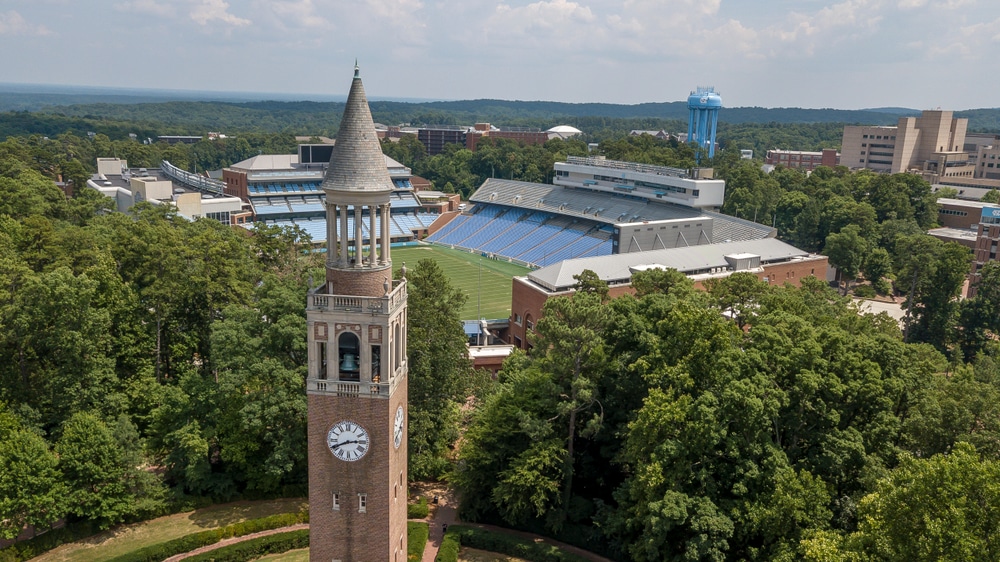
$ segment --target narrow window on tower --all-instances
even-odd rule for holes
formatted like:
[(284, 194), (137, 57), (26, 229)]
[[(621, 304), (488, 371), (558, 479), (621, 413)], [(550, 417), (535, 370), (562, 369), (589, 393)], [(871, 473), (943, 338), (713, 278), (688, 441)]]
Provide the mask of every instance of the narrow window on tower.
[(359, 513), (366, 513), (367, 495), (363, 493), (358, 494), (359, 502), (359, 510), (358, 508)]
[(319, 342), (318, 345), (319, 364), (319, 368), (318, 379), (327, 379), (327, 346), (326, 342)]
[(401, 340), (401, 333), (400, 324), (398, 321), (394, 327), (394, 337), (393, 341), (394, 347), (393, 351), (394, 359), (394, 363), (393, 367), (395, 371), (400, 368), (402, 351)]
[(377, 383), (381, 382), (381, 345), (371, 345), (371, 380), (373, 383)]
[(333, 511), (339, 511), (340, 509), (340, 500), (339, 493), (335, 492), (334, 492), (332, 496), (333, 498), (332, 503), (332, 507)]

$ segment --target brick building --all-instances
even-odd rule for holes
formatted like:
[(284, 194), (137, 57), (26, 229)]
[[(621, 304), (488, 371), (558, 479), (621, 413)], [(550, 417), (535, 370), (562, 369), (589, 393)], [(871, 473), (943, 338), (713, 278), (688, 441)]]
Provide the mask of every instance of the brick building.
[(768, 150), (765, 159), (765, 164), (777, 166), (780, 165), (787, 168), (793, 168), (807, 171), (811, 171), (819, 166), (834, 167), (838, 165), (840, 161), (840, 154), (834, 149), (824, 149), (820, 151)]
[(970, 275), (968, 297), (974, 297), (976, 293), (976, 284), (979, 278), (979, 272), (986, 263), (996, 261), (1000, 239), (1000, 206), (991, 205), (982, 207), (977, 228), (977, 235)]
[(765, 282), (781, 285), (787, 283), (797, 286), (803, 277), (812, 276), (826, 280), (828, 262), (827, 257), (808, 253), (773, 238), (754, 240), (713, 244), (567, 260), (533, 271), (526, 276), (513, 278), (511, 313), (508, 343), (523, 349), (529, 348), (527, 335), (540, 317), (545, 301), (552, 297), (571, 293), (576, 282), (573, 276), (589, 269), (608, 284), (611, 298), (633, 292), (631, 277), (637, 271), (654, 268), (679, 270), (693, 280), (698, 288), (708, 279), (728, 276), (737, 271), (749, 271)]

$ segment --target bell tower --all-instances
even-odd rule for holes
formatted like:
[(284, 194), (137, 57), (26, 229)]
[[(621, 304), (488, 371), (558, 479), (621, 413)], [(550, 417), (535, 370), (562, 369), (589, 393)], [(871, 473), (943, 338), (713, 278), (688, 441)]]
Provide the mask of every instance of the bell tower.
[(308, 346), (308, 456), (311, 561), (405, 561), (407, 557), (406, 496), (407, 470), (407, 389), (406, 326), (407, 296), (405, 279), (393, 280), (390, 254), (389, 203), (392, 185), (375, 129), (357, 65), (329, 165), (322, 185), (326, 198), (327, 232), (326, 281), (307, 295)]

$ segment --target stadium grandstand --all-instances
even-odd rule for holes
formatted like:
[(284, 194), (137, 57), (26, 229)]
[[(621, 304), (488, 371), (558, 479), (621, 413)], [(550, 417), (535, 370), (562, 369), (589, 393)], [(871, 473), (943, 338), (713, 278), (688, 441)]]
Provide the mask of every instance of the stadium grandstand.
[(430, 242), (477, 252), (499, 259), (507, 259), (533, 267), (542, 267), (569, 259), (660, 249), (749, 240), (774, 237), (776, 232), (773, 228), (708, 210), (674, 204), (657, 199), (655, 192), (644, 193), (639, 190), (612, 192), (595, 188), (533, 183), (490, 178), (470, 198), (471, 206), (426, 239)]
[[(298, 155), (259, 155), (235, 164), (223, 170), (224, 192), (242, 199), (251, 205), (254, 222), (284, 226), (298, 226), (309, 234), (314, 244), (324, 244), (327, 238), (325, 196), (320, 186), (329, 162), (331, 145), (300, 145)], [(410, 241), (422, 237), (434, 221), (440, 217), (440, 208), (423, 204), (413, 189), (410, 169), (386, 155), (385, 162), (395, 189), (391, 195), (390, 236), (393, 241)], [(366, 212), (362, 221), (362, 232), (366, 240), (369, 236), (370, 221)], [(353, 213), (350, 219), (349, 239), (354, 239)], [(380, 221), (376, 220), (377, 229), (381, 228)]]

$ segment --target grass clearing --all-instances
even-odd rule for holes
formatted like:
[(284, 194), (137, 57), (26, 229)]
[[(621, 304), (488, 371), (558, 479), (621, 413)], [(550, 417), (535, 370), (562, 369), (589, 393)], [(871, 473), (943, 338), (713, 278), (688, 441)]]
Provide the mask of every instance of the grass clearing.
[(450, 280), (453, 286), (463, 291), (469, 297), (460, 313), (460, 319), (473, 320), (482, 317), (489, 319), (509, 318), (512, 287), (511, 277), (523, 275), (529, 272), (529, 268), (499, 260), (494, 260), (466, 251), (431, 245), (392, 247), (391, 254), (394, 268), (398, 270), (404, 261), (411, 271), (421, 259), (434, 259)]
[(252, 502), (244, 501), (217, 505), (195, 511), (171, 515), (136, 524), (117, 527), (81, 541), (63, 545), (32, 560), (39, 562), (96, 562), (109, 559), (148, 546), (164, 542), (198, 532), (222, 527), (239, 522), (282, 513), (295, 513), (308, 508), (306, 498), (295, 498)]

